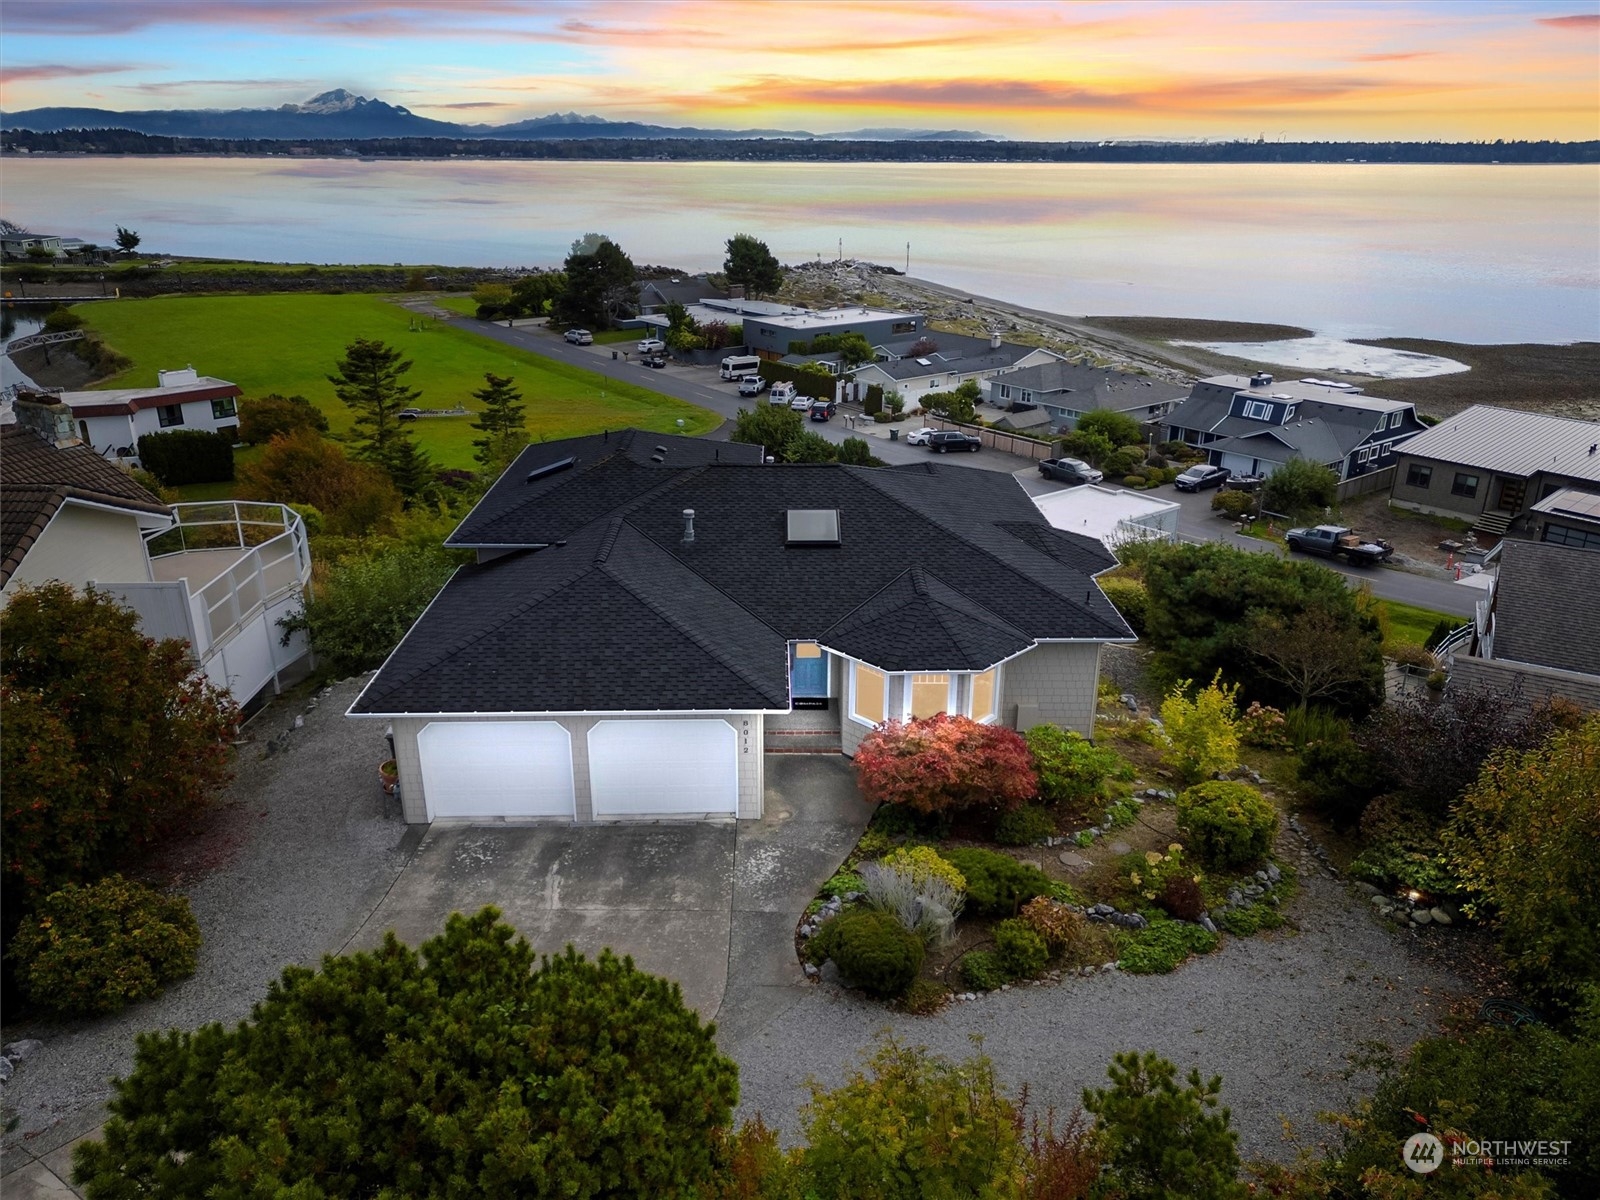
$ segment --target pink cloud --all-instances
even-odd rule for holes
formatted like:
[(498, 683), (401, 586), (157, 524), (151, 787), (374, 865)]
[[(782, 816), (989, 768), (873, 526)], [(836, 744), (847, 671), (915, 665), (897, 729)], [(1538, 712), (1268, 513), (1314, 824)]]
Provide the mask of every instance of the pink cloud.
[(1558, 28), (1593, 29), (1600, 26), (1600, 14), (1591, 13), (1536, 18), (1536, 23), (1541, 25)]
[(95, 76), (103, 74), (120, 73), (142, 69), (139, 64), (40, 64), (16, 67), (0, 67), (0, 84), (8, 84), (26, 81), (47, 80)]

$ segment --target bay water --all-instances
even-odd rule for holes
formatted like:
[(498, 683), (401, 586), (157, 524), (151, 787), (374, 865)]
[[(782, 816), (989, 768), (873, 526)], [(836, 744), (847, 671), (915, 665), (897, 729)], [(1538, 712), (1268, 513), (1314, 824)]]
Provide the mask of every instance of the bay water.
[(1600, 167), (1581, 166), (1306, 164), (818, 164), (184, 157), (7, 157), (3, 211), (31, 229), (110, 244), (118, 224), (140, 232), (144, 251), (290, 262), (558, 266), (573, 240), (590, 231), (606, 233), (639, 262), (699, 270), (720, 268), (726, 239), (740, 231), (762, 238), (782, 261), (867, 259), (985, 296), (1065, 314), (1185, 316), (1287, 323), (1335, 337), (1411, 336), (1480, 343), (1600, 340)]

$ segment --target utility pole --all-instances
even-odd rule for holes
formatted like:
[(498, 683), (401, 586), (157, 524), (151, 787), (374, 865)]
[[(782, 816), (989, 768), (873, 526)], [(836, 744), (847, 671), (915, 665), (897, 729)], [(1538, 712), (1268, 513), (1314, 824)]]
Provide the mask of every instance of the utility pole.
[(909, 265), (910, 245), (909, 240), (906, 244), (905, 274), (909, 275)]

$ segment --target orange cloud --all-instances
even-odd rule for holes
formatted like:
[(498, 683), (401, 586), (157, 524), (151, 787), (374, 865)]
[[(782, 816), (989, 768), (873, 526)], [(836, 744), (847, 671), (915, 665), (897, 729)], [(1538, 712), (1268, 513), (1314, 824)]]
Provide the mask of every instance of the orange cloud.
[(1569, 28), (1592, 29), (1600, 27), (1600, 14), (1574, 14), (1554, 17), (1536, 18), (1536, 23), (1541, 25), (1558, 28)]

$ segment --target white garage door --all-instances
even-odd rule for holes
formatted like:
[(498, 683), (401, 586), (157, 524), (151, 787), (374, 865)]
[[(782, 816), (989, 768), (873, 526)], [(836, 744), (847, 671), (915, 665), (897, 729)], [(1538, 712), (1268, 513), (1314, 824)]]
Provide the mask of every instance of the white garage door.
[(639, 816), (686, 813), (736, 813), (738, 793), (736, 730), (724, 720), (687, 719), (683, 720), (599, 721), (588, 735), (594, 813), (598, 816)]
[(435, 722), (425, 726), (418, 737), (424, 792), (430, 819), (551, 816), (574, 817), (575, 810), (570, 735), (558, 722)]

